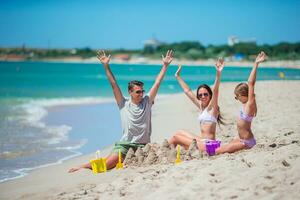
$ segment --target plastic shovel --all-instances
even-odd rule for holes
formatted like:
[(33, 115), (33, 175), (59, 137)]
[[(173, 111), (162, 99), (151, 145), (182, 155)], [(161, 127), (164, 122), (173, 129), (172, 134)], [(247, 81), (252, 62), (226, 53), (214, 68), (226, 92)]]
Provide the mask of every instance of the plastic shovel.
[(118, 158), (118, 162), (116, 166), (116, 169), (123, 169), (123, 163), (121, 161), (122, 157), (121, 156), (121, 151), (119, 148)]

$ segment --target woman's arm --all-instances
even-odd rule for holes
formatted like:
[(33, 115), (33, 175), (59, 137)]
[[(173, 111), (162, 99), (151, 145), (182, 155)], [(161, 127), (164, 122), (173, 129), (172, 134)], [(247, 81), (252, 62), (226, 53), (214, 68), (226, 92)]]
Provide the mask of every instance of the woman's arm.
[(175, 76), (180, 85), (184, 92), (193, 103), (200, 109), (201, 109), (201, 101), (197, 99), (196, 95), (194, 94), (190, 88), (180, 76), (180, 74), (182, 66), (180, 65), (179, 64), (178, 69), (175, 74)]
[(214, 108), (214, 112), (218, 112), (218, 102), (219, 90), (221, 75), (222, 71), (224, 67), (224, 59), (219, 57), (215, 65), (216, 71), (216, 76), (213, 88), (213, 93), (212, 98), (210, 102), (209, 107), (210, 107)]

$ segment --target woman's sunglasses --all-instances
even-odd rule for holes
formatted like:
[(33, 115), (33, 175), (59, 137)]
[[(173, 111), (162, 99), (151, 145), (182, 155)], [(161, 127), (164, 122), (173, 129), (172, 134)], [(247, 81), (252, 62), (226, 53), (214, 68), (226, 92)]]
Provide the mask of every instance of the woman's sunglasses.
[(207, 97), (209, 96), (209, 93), (200, 93), (199, 95), (198, 93), (198, 98)]
[(239, 97), (246, 97), (243, 95), (236, 95), (235, 98), (237, 100), (239, 100)]
[(236, 95), (235, 98), (237, 101), (241, 95)]

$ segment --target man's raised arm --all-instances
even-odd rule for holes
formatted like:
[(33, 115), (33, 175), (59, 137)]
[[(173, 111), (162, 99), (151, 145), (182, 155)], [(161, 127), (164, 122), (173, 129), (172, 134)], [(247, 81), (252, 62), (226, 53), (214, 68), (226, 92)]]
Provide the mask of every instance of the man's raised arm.
[(116, 81), (114, 76), (111, 71), (109, 65), (110, 57), (112, 56), (106, 56), (105, 52), (102, 49), (101, 51), (99, 50), (97, 54), (97, 58), (99, 59), (103, 66), (104, 66), (105, 72), (110, 83), (112, 87), (114, 96), (115, 96), (116, 101), (119, 106), (121, 105), (123, 98), (124, 98), (120, 89)]
[(150, 103), (151, 101), (153, 104), (156, 95), (157, 93), (162, 80), (166, 72), (167, 68), (172, 61), (173, 57), (173, 52), (172, 50), (168, 50), (166, 55), (165, 58), (162, 54), (162, 58), (163, 64), (162, 68), (155, 81), (155, 82), (150, 90), (149, 95), (150, 99)]

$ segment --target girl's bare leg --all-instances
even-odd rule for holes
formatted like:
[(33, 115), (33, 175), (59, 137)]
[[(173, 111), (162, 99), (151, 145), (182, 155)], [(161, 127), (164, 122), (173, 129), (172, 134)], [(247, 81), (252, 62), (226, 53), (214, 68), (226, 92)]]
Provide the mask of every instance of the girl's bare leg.
[(242, 143), (241, 143), (239, 139), (235, 139), (233, 140), (228, 144), (222, 146), (216, 149), (216, 154), (229, 153), (231, 153), (245, 149), (246, 149), (246, 146)]

